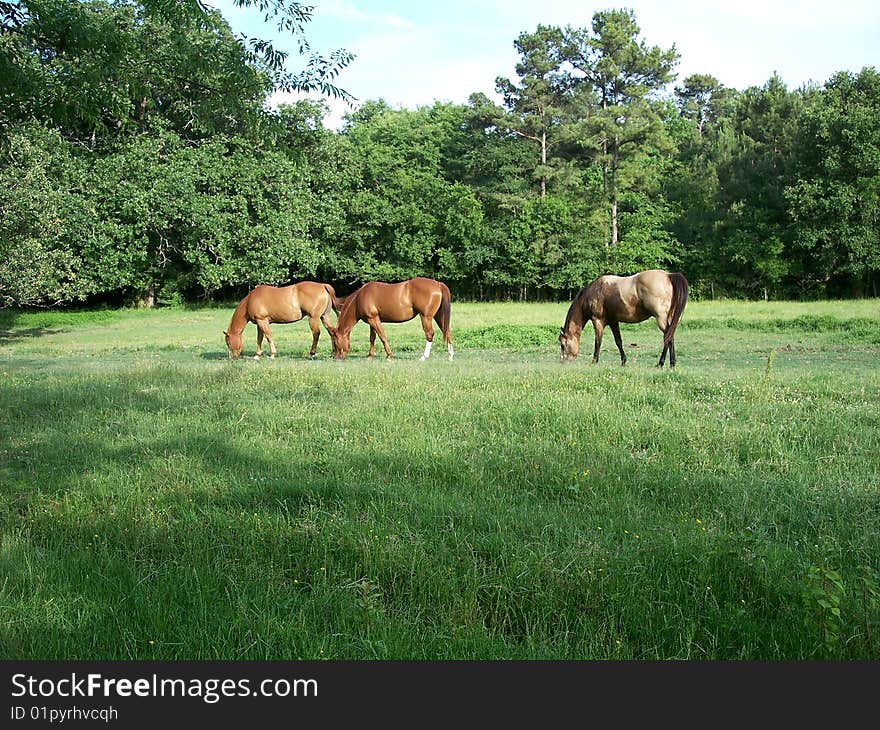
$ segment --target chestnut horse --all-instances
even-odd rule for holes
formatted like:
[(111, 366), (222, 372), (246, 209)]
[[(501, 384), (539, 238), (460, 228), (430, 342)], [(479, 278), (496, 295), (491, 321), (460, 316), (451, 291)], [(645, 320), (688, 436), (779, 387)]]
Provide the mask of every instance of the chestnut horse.
[(271, 334), (270, 323), (293, 323), (308, 315), (313, 337), (309, 358), (315, 355), (320, 334), (319, 319), (332, 336), (334, 328), (328, 316), (331, 308), (339, 312), (345, 299), (337, 297), (331, 285), (309, 281), (305, 281), (290, 286), (280, 287), (259, 285), (240, 301), (232, 317), (229, 330), (224, 332), (230, 358), (239, 358), (243, 348), (242, 333), (247, 323), (252, 322), (257, 325), (257, 346), (255, 358), (260, 358), (262, 351), (262, 343), (265, 335), (269, 343), (272, 358), (276, 357), (277, 351)]
[(446, 284), (431, 279), (418, 277), (397, 284), (391, 284), (377, 281), (369, 282), (347, 297), (338, 317), (336, 331), (331, 333), (334, 358), (345, 360), (350, 349), (350, 331), (360, 319), (370, 325), (370, 359), (375, 355), (375, 340), (377, 333), (381, 340), (388, 358), (393, 357), (382, 326), (383, 322), (399, 323), (409, 321), (419, 314), (426, 339), (425, 351), (420, 360), (426, 360), (430, 355), (434, 332), (431, 319), (435, 319), (444, 336), (450, 361), (454, 355), (450, 332), (451, 294)]
[(657, 367), (663, 367), (668, 350), (672, 369), (676, 363), (674, 335), (688, 298), (688, 283), (683, 274), (656, 270), (648, 270), (626, 277), (607, 275), (601, 277), (582, 289), (574, 299), (568, 311), (564, 326), (560, 329), (559, 342), (563, 360), (575, 359), (579, 353), (581, 332), (588, 321), (592, 321), (595, 332), (595, 345), (592, 363), (598, 362), (604, 327), (610, 326), (621, 357), (621, 365), (625, 365), (627, 360), (622, 344), (619, 323), (638, 323), (653, 316), (663, 334), (663, 349)]

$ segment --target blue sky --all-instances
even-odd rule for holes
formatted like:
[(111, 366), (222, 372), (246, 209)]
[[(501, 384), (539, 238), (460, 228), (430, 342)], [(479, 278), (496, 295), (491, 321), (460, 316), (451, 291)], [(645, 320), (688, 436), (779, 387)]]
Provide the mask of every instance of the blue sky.
[[(776, 71), (791, 89), (811, 81), (822, 83), (837, 71), (858, 71), (867, 66), (880, 67), (880, 3), (876, 0), (762, 0), (679, 0), (596, 3), (573, 0), (539, 0), (526, 3), (513, 0), (446, 0), (434, 2), (392, 0), (305, 0), (316, 8), (306, 33), (315, 50), (325, 52), (342, 47), (358, 56), (340, 76), (338, 83), (361, 101), (383, 98), (392, 105), (412, 108), (438, 100), (463, 103), (472, 92), (481, 91), (493, 96), (496, 76), (514, 77), (517, 57), (512, 41), (523, 31), (533, 31), (538, 24), (589, 27), (594, 12), (623, 6), (634, 10), (645, 42), (667, 48), (674, 43), (682, 57), (677, 69), (679, 82), (691, 73), (711, 73), (726, 85), (739, 89), (762, 84)], [(231, 0), (208, 0), (221, 11), (236, 31), (275, 40), (279, 48), (295, 49), (293, 44), (264, 23), (258, 11), (234, 9)], [(337, 126), (345, 107), (333, 103), (329, 126)], [(277, 95), (272, 102), (284, 102), (288, 97)], [(290, 64), (296, 69), (297, 58), (294, 52)]]

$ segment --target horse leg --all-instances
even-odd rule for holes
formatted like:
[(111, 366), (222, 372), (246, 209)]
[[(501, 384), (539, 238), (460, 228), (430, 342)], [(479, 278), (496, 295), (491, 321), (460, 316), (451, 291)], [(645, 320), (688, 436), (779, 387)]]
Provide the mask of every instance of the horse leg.
[(258, 323), (257, 324), (257, 348), (253, 359), (259, 359), (261, 356), (262, 350), (263, 336), (264, 338), (263, 332)]
[(370, 346), (368, 356), (371, 360), (375, 355), (375, 347), (376, 331), (371, 324), (370, 329)]
[(441, 316), (441, 310), (438, 310), (434, 317), (443, 334), (445, 343), (447, 347), (448, 357), (450, 361), (454, 359), (454, 349), (452, 343), (449, 325), (448, 321), (444, 323), (443, 319)]
[(425, 349), (423, 355), (420, 359), (422, 361), (426, 360), (430, 355), (433, 340), (434, 332), (432, 324), (432, 316), (423, 314), (421, 316), (421, 320), (426, 339)]
[(657, 367), (662, 369), (665, 363), (666, 356), (669, 349), (669, 345), (665, 345), (662, 351), (659, 362), (658, 361)]
[(257, 324), (262, 334), (265, 336), (269, 343), (270, 349), (270, 357), (275, 358), (277, 354), (277, 351), (271, 335), (271, 332), (268, 320), (260, 320)]
[(675, 367), (676, 363), (676, 358), (674, 342), (674, 337), (670, 342), (669, 346), (670, 364), (671, 369)]
[(381, 321), (377, 316), (374, 320), (369, 321), (370, 326), (378, 335), (384, 347), (387, 359), (392, 359), (392, 353), (388, 344)]
[[(668, 327), (668, 322), (666, 316), (657, 315), (656, 320), (658, 327), (663, 334), (665, 339), (665, 334)], [(664, 366), (667, 353), (669, 350), (669, 345), (664, 344), (660, 359), (657, 365), (658, 369)]]
[(313, 337), (313, 342), (309, 354), (309, 358), (314, 358), (316, 354), (320, 333), (320, 326), (319, 319), (313, 316), (309, 316), (309, 323)]
[(613, 322), (608, 324), (612, 331), (616, 345), (619, 351), (621, 359), (621, 365), (625, 367), (627, 360), (622, 343), (621, 333), (618, 322)]
[(604, 325), (602, 321), (597, 319), (593, 319), (593, 323), (595, 332), (595, 338), (594, 355), (592, 361), (594, 365), (598, 362), (603, 333), (604, 329)]
[(325, 328), (332, 337), (336, 329), (331, 320), (329, 319), (328, 312), (324, 312), (321, 317), (321, 321), (324, 325)]

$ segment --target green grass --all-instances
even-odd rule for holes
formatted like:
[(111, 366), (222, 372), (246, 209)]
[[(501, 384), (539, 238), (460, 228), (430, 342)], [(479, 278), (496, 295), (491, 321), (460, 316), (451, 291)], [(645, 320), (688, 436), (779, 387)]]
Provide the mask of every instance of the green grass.
[[(424, 342), (417, 322), (386, 327), (395, 361), (366, 361), (367, 326), (355, 327), (349, 361), (332, 362), (325, 332), (315, 362), (304, 359), (312, 338), (305, 323), (275, 327), (279, 359), (227, 361), (223, 339), (232, 309), (6, 313), (0, 318), (0, 655), (15, 658), (880, 658), (880, 303), (869, 301), (808, 303), (689, 303), (677, 339), (678, 371), (656, 371), (661, 336), (652, 323), (621, 328), (630, 363), (621, 369), (610, 334), (599, 365), (560, 363), (555, 338), (567, 304), (453, 304), (456, 361), (448, 363), (439, 342), (429, 363), (417, 362)], [(247, 350), (254, 349), (253, 325), (245, 333)]]

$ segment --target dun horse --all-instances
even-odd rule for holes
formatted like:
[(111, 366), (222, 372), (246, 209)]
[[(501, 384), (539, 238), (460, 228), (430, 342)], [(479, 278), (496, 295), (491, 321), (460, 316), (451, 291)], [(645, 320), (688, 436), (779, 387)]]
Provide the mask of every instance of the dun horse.
[(377, 333), (381, 340), (388, 358), (393, 357), (382, 326), (383, 322), (399, 323), (409, 321), (419, 314), (426, 339), (425, 349), (421, 359), (426, 360), (430, 355), (434, 333), (431, 319), (436, 320), (444, 336), (450, 361), (454, 355), (450, 332), (451, 297), (448, 287), (442, 283), (428, 278), (414, 278), (400, 283), (392, 284), (377, 281), (369, 282), (348, 297), (339, 314), (335, 332), (331, 331), (334, 358), (345, 359), (350, 349), (350, 332), (360, 319), (370, 325), (370, 341), (369, 358), (375, 356), (375, 340)]
[(306, 281), (280, 288), (261, 284), (241, 300), (234, 313), (228, 331), (224, 332), (230, 358), (239, 358), (243, 348), (242, 333), (247, 323), (252, 322), (257, 325), (257, 346), (255, 358), (261, 357), (263, 337), (268, 340), (272, 357), (276, 357), (277, 351), (270, 331), (270, 323), (293, 323), (308, 315), (313, 338), (309, 358), (315, 355), (320, 334), (319, 320), (323, 322), (325, 327), (332, 336), (334, 328), (328, 316), (330, 309), (340, 312), (344, 298), (338, 298), (330, 285), (316, 282)]
[(598, 361), (603, 332), (606, 325), (611, 328), (621, 359), (621, 365), (625, 365), (627, 360), (622, 343), (619, 323), (638, 323), (653, 316), (663, 335), (663, 348), (658, 367), (663, 367), (668, 350), (671, 369), (676, 363), (674, 336), (688, 297), (688, 283), (683, 274), (656, 270), (649, 270), (627, 277), (610, 275), (602, 276), (581, 290), (569, 307), (564, 326), (560, 329), (559, 342), (563, 359), (575, 359), (579, 353), (581, 332), (588, 321), (592, 321), (595, 331), (594, 364)]

